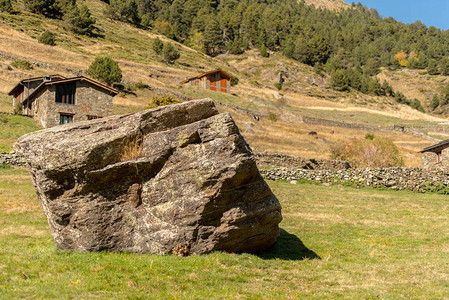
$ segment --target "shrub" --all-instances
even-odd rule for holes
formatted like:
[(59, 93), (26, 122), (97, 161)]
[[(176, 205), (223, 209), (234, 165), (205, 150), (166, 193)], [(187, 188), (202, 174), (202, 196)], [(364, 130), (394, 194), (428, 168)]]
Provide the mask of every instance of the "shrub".
[(235, 76), (234, 75), (230, 81), (230, 85), (232, 86), (236, 86), (239, 82), (239, 78)]
[(269, 54), (265, 45), (262, 45), (260, 49), (260, 55), (263, 57), (269, 57)]
[(268, 120), (275, 122), (278, 120), (277, 116), (275, 114), (271, 112), (269, 112), (268, 116)]
[(9, 121), (6, 115), (4, 114), (0, 114), (0, 123), (7, 124)]
[(162, 41), (158, 38), (156, 38), (153, 42), (152, 47), (154, 51), (156, 54), (160, 54), (162, 50), (164, 45)]
[(11, 66), (15, 67), (15, 68), (27, 70), (32, 70), (33, 68), (32, 62), (31, 64), (30, 62), (23, 60), (14, 60), (11, 64)]
[(351, 142), (341, 143), (331, 147), (331, 156), (333, 159), (346, 160), (354, 167), (363, 168), (363, 167), (372, 168), (382, 168), (399, 166), (403, 166), (404, 162), (403, 157), (401, 156), (397, 147), (391, 140), (378, 137), (374, 137), (373, 139), (353, 140)]
[(20, 103), (16, 105), (13, 110), (13, 114), (16, 115), (22, 115), (23, 111), (23, 107), (22, 103)]
[(175, 46), (171, 43), (165, 43), (162, 49), (162, 52), (161, 52), (163, 60), (167, 63), (173, 64), (180, 56), (180, 53), (176, 50)]
[(174, 34), (172, 26), (171, 27), (170, 23), (163, 21), (156, 21), (154, 27), (155, 30), (165, 36), (172, 39), (174, 38)]
[(180, 103), (180, 101), (173, 96), (172, 95), (164, 94), (164, 95), (153, 97), (151, 101), (153, 105), (160, 106), (170, 105), (173, 104)]
[(43, 32), (41, 36), (39, 36), (38, 41), (43, 44), (54, 46), (55, 44), (55, 35), (50, 31), (47, 30)]
[(365, 136), (365, 139), (373, 140), (375, 138), (374, 134), (367, 133)]
[(283, 86), (283, 82), (279, 81), (277, 82), (275, 82), (274, 85), (278, 90), (281, 90)]
[(150, 86), (146, 84), (141, 82), (138, 82), (134, 85), (137, 89), (142, 90), (140, 89), (145, 89), (149, 87)]
[(86, 72), (89, 75), (95, 79), (102, 81), (109, 85), (115, 82), (120, 82), (122, 77), (122, 71), (118, 65), (115, 61), (108, 57), (97, 57), (91, 64)]
[(440, 100), (437, 94), (436, 93), (433, 97), (433, 98), (430, 104), (431, 109), (434, 110), (440, 105)]
[(11, 1), (9, 0), (0, 0), (0, 12), (6, 12), (11, 13), (13, 10), (11, 3)]

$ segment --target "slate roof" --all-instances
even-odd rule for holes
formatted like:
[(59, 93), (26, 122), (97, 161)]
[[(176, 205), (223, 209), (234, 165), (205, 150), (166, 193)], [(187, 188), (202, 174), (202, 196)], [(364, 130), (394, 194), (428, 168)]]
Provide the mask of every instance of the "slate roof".
[(77, 81), (83, 82), (84, 81), (88, 82), (110, 93), (114, 96), (118, 94), (118, 91), (99, 82), (83, 76), (75, 77), (71, 78), (67, 78), (60, 76), (62, 77), (62, 79), (51, 81), (45, 81), (40, 84), (29, 96), (24, 99), (23, 99), (22, 103), (26, 102), (26, 101), (30, 100), (32, 101), (37, 94), (43, 89), (48, 86)]
[(418, 152), (421, 152), (419, 153), (430, 152), (439, 153), (443, 150), (449, 147), (449, 139), (442, 141), (434, 145), (428, 147)]
[(180, 82), (180, 84), (183, 84), (188, 82), (192, 80), (198, 79), (202, 77), (207, 76), (207, 75), (219, 72), (223, 75), (230, 80), (234, 78), (222, 70), (220, 69), (216, 69), (199, 75), (198, 76), (187, 79), (183, 80), (185, 81)]
[(44, 80), (45, 76), (46, 77), (61, 79), (65, 79), (67, 78), (58, 74), (54, 74), (54, 75), (43, 76), (25, 79), (20, 81), (8, 92), (8, 95), (13, 96), (17, 95), (18, 94), (24, 89), (24, 85), (27, 83), (35, 81)]

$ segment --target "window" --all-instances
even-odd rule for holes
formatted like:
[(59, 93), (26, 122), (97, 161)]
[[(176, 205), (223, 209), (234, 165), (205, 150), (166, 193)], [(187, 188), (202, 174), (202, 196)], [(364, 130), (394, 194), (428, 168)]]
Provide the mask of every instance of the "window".
[(103, 117), (99, 116), (88, 115), (87, 118), (88, 120), (99, 119), (97, 118), (101, 118)]
[(55, 102), (59, 103), (74, 104), (76, 104), (75, 103), (76, 82), (74, 83), (65, 84), (61, 85), (57, 85), (56, 88)]
[(72, 123), (73, 121), (73, 115), (71, 114), (65, 114), (61, 113), (60, 116), (60, 124), (65, 124)]

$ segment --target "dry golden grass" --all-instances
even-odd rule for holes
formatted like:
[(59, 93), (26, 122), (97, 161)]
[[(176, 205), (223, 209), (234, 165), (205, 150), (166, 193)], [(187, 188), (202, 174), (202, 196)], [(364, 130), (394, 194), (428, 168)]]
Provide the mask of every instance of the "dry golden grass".
[(129, 141), (125, 141), (121, 152), (120, 161), (124, 162), (125, 161), (133, 160), (138, 158), (141, 157), (142, 153), (142, 147), (143, 147), (141, 138), (137, 137), (137, 138), (132, 139)]
[[(311, 158), (330, 159), (330, 145), (353, 138), (362, 140), (369, 131), (345, 128), (295, 123), (280, 121), (274, 122), (264, 118), (259, 121), (255, 121), (250, 115), (243, 114), (224, 108), (220, 108), (220, 110), (230, 112), (240, 129), (242, 134), (252, 147), (258, 150), (265, 150), (271, 152), (279, 152), (287, 154), (295, 155), (306, 158)], [(413, 167), (421, 165), (421, 156), (418, 151), (434, 143), (433, 142), (413, 135), (400, 133), (369, 132), (381, 137), (391, 139), (398, 147), (402, 155), (411, 154), (416, 157), (405, 157), (405, 165)], [(316, 131), (318, 136), (309, 136), (310, 131)]]
[[(33, 226), (21, 225), (17, 226), (15, 225), (11, 225), (4, 228), (0, 231), (0, 236), (8, 236), (13, 235), (22, 236), (26, 235), (27, 237), (36, 236), (46, 236), (50, 233), (50, 229), (45, 230), (41, 230), (37, 229)], [(17, 210), (13, 211), (4, 211), (7, 213), (22, 213), (25, 211), (23, 210)], [(34, 211), (32, 210), (27, 210), (30, 211)], [(1, 207), (0, 210), (2, 210)]]
[(429, 105), (434, 95), (440, 93), (443, 86), (448, 82), (447, 77), (438, 75), (437, 76), (425, 74), (427, 70), (420, 70), (400, 69), (402, 70), (392, 71), (384, 70), (379, 74), (377, 76), (382, 83), (385, 80), (392, 86), (394, 90), (403, 93), (407, 98), (411, 99), (415, 98), (421, 101), (422, 105), (425, 107)]
[(315, 7), (319, 7), (328, 9), (333, 10), (346, 9), (351, 7), (349, 4), (341, 0), (304, 0), (305, 3), (309, 5), (314, 5)]

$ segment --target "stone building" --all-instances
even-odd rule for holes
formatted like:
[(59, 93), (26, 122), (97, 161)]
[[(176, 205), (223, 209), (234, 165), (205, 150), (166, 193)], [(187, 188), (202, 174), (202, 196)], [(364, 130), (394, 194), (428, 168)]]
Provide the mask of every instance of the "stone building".
[(184, 81), (180, 82), (180, 84), (184, 84), (189, 83), (193, 86), (198, 86), (206, 89), (228, 93), (230, 93), (230, 86), (231, 88), (230, 82), (232, 78), (229, 74), (220, 69), (215, 69), (215, 70), (204, 73), (197, 76), (189, 79), (185, 79)]
[(418, 152), (422, 153), (423, 166), (425, 169), (429, 169), (440, 168), (449, 169), (449, 139), (440, 142), (434, 145), (428, 147)]
[(16, 108), (20, 103), (23, 107), (22, 114), (32, 117), (38, 121), (42, 127), (46, 128), (61, 124), (104, 117), (112, 114), (112, 99), (118, 92), (114, 89), (100, 83), (96, 81), (83, 76), (68, 78), (58, 75), (51, 75), (49, 76), (31, 78), (20, 81), (8, 94), (13, 97), (13, 106)]

